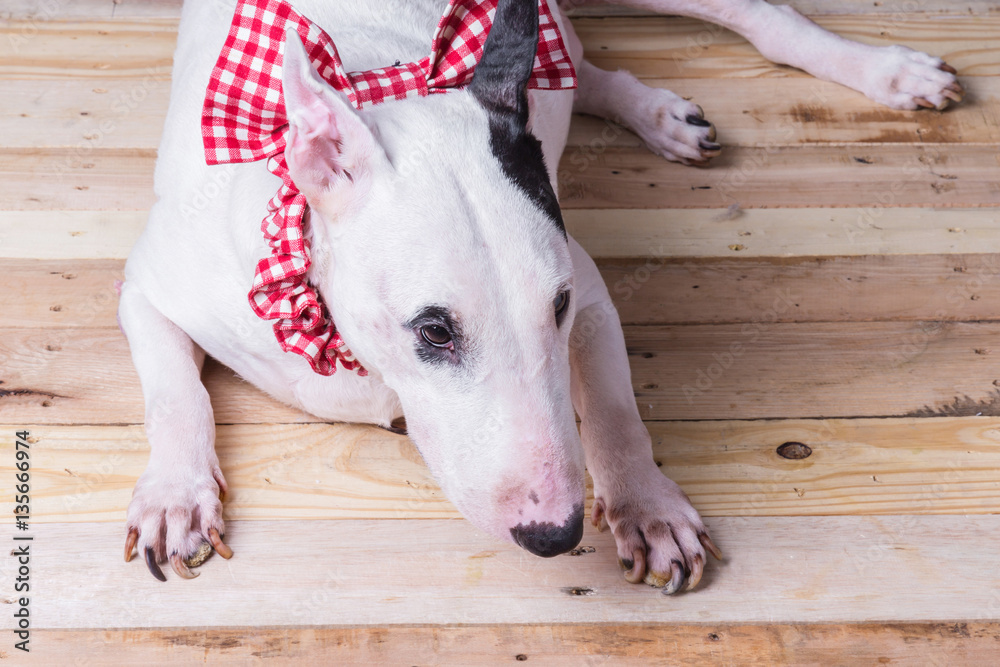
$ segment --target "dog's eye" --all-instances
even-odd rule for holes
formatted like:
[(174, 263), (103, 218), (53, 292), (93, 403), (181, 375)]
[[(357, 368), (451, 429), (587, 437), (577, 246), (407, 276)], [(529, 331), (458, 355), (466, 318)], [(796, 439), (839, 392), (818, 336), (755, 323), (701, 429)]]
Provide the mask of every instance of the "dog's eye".
[(435, 347), (448, 347), (452, 342), (452, 338), (449, 332), (445, 328), (438, 325), (426, 325), (420, 328), (421, 335), (427, 343)]
[(569, 291), (562, 291), (556, 296), (553, 304), (554, 306), (555, 316), (558, 323), (561, 320), (567, 309), (569, 304)]

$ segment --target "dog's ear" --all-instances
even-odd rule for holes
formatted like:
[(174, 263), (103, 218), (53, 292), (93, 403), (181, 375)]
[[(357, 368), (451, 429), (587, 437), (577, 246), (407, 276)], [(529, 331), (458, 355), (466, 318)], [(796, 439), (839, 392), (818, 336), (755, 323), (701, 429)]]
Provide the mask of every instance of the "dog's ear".
[(372, 133), (345, 96), (328, 85), (315, 70), (296, 31), (291, 28), (287, 31), (282, 71), (282, 86), (289, 127), (286, 136), (285, 155), (292, 180), (311, 203), (316, 204), (333, 199), (344, 200), (344, 189), (354, 189), (363, 182), (384, 153)]
[(468, 89), (484, 107), (491, 111), (512, 114), (522, 127), (528, 122), (527, 86), (533, 70), (538, 46), (539, 22), (539, 11), (538, 0), (500, 0), (495, 13), (494, 20), (485, 44), (483, 53)]

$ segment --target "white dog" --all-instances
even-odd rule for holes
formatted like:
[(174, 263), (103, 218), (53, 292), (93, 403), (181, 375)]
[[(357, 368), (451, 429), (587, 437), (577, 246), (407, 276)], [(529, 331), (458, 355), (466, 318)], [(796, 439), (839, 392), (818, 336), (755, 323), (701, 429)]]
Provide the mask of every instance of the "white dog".
[[(407, 98), (357, 110), (318, 75), (293, 32), (286, 43), (281, 74), (289, 124), (286, 154), (290, 176), (309, 204), (306, 232), (312, 255), (307, 275), (354, 356), (344, 352), (338, 372), (322, 375), (301, 355), (283, 351), (269, 322), (254, 315), (246, 300), (258, 261), (272, 253), (260, 230), (268, 201), (281, 184), (262, 162), (206, 165), (201, 123), (206, 88), (228, 32), (233, 2), (185, 2), (174, 66), (172, 96), (155, 175), (156, 202), (145, 231), (128, 259), (118, 315), (143, 387), (151, 455), (128, 510), (126, 560), (137, 545), (155, 576), (164, 578), (158, 563), (168, 560), (179, 576), (194, 576), (183, 561), (207, 542), (227, 558), (221, 500), (227, 488), (214, 450), (215, 418), (200, 373), (206, 352), (279, 400), (328, 420), (388, 425), (405, 413), (408, 432), (449, 499), (479, 528), (544, 557), (576, 547), (582, 535), (585, 464), (594, 481), (594, 524), (612, 528), (626, 579), (661, 586), (668, 594), (699, 583), (708, 550), (719, 555), (685, 494), (654, 465), (649, 436), (636, 408), (622, 328), (594, 262), (564, 230), (555, 197), (555, 174), (573, 110), (620, 121), (638, 134), (651, 150), (670, 160), (701, 165), (721, 150), (699, 106), (665, 90), (650, 89), (625, 72), (603, 72), (582, 59), (582, 46), (553, 0), (541, 0), (555, 15), (578, 75), (578, 90), (526, 90), (538, 38), (538, 0), (502, 0), (472, 83), (452, 92)], [(851, 87), (892, 108), (942, 107), (962, 96), (953, 71), (939, 59), (901, 47), (870, 47), (832, 35), (786, 6), (772, 6), (761, 0), (634, 0), (633, 6), (713, 21), (744, 35), (767, 57)], [(295, 9), (330, 33), (349, 72), (421, 60), (448, 0), (294, 0)], [(356, 359), (368, 374), (351, 370)]]

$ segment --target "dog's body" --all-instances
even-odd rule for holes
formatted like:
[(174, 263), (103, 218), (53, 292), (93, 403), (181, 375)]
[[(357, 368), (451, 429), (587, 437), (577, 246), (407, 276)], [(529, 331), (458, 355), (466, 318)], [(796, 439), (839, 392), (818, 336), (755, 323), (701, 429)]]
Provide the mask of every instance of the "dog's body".
[[(622, 331), (599, 272), (538, 194), (517, 183), (499, 156), (489, 87), (391, 102), (358, 113), (316, 84), (307, 65), (286, 47), (285, 95), (294, 134), (286, 154), (295, 180), (310, 201), (312, 257), (309, 279), (322, 295), (342, 335), (369, 373), (366, 377), (342, 368), (329, 377), (315, 373), (304, 358), (280, 350), (270, 324), (251, 313), (246, 295), (257, 261), (269, 253), (259, 225), (278, 181), (261, 163), (206, 166), (199, 121), (209, 74), (226, 37), (233, 2), (187, 2), (182, 19), (171, 101), (155, 177), (158, 200), (127, 265), (119, 315), (143, 386), (152, 456), (129, 507), (127, 557), (136, 541), (153, 569), (168, 556), (179, 575), (191, 575), (181, 560), (224, 531), (219, 493), (226, 488), (215, 454), (213, 410), (199, 376), (206, 352), (279, 400), (326, 419), (387, 425), (405, 413), (410, 434), (449, 498), (479, 527), (541, 555), (556, 555), (577, 545), (582, 527), (584, 459), (596, 485), (594, 520), (611, 524), (629, 580), (644, 579), (674, 593), (686, 581), (698, 583), (710, 543), (700, 517), (677, 486), (661, 474), (652, 460), (649, 436), (635, 407)], [(855, 87), (896, 107), (941, 106), (959, 89), (939, 60), (906, 50), (880, 52), (834, 37), (789, 10), (753, 0), (648, 0), (634, 3), (662, 12), (695, 15), (741, 31), (771, 57)], [(568, 19), (559, 18), (579, 75), (579, 91), (530, 91), (531, 133), (539, 139), (553, 182), (573, 109), (623, 121), (665, 158), (699, 164), (718, 152), (713, 130), (696, 105), (666, 91), (648, 89), (627, 74), (602, 72), (586, 62)], [(331, 34), (349, 72), (425, 57), (446, 0), (397, 0), (377, 10), (350, 0), (295, 0), (295, 8)], [(872, 65), (850, 73), (830, 66), (836, 60)], [(812, 39), (811, 49), (788, 35)], [(448, 344), (432, 344), (444, 330)]]

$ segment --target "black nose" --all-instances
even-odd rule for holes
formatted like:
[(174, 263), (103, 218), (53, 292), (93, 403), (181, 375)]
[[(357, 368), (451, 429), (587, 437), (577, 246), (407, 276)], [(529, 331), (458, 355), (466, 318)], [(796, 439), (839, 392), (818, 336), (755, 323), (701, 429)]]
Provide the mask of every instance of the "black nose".
[(547, 522), (540, 523), (533, 521), (529, 524), (520, 524), (509, 530), (515, 542), (523, 548), (536, 555), (543, 557), (552, 557), (566, 552), (576, 547), (582, 538), (584, 513), (583, 504), (577, 504), (569, 519), (560, 526)]

